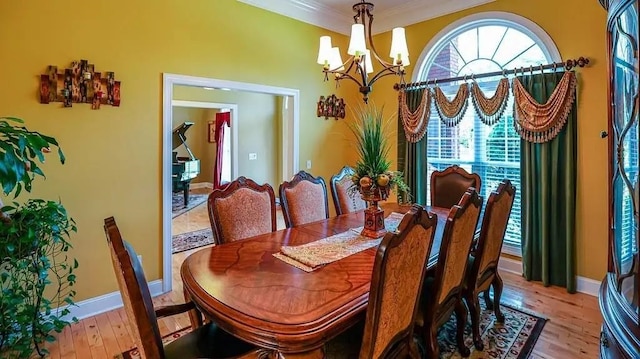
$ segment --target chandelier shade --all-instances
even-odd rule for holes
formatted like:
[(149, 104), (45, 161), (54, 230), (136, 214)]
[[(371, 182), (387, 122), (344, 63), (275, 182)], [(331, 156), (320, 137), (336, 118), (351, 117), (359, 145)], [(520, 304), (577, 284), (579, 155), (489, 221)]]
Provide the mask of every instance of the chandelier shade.
[[(357, 83), (365, 104), (368, 100), (368, 95), (372, 90), (372, 86), (379, 78), (390, 75), (396, 75), (400, 77), (399, 83), (404, 84), (405, 67), (410, 64), (409, 55), (404, 28), (400, 27), (392, 29), (392, 40), (389, 54), (391, 62), (384, 61), (377, 52), (373, 42), (372, 34), (373, 12), (374, 4), (362, 0), (362, 1), (353, 5), (353, 9), (356, 14), (353, 18), (355, 22), (351, 28), (351, 34), (347, 53), (350, 57), (343, 63), (338, 46), (333, 48), (330, 36), (321, 36), (317, 62), (322, 65), (326, 82), (329, 74), (333, 74), (337, 82), (344, 79), (349, 79)], [(374, 70), (373, 59), (374, 57), (381, 67), (379, 71)]]

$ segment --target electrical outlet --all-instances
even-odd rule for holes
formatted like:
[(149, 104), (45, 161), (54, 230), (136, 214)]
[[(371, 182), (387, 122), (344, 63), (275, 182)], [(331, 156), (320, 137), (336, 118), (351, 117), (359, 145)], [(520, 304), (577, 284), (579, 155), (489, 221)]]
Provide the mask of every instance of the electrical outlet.
[(249, 160), (257, 160), (257, 153), (249, 153)]
[(306, 164), (306, 168), (309, 169), (313, 168), (312, 167), (312, 162), (311, 160), (307, 160)]

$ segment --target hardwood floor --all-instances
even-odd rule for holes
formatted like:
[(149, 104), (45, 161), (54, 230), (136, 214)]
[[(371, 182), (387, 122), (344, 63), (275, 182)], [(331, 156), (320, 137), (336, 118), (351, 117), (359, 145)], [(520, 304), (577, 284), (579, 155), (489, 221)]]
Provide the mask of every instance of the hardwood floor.
[[(583, 294), (567, 294), (566, 289), (555, 287), (544, 287), (538, 283), (528, 282), (518, 275), (507, 273), (501, 273), (505, 284), (502, 300), (505, 304), (537, 313), (548, 320), (530, 358), (570, 359), (575, 358), (598, 358), (600, 328), (602, 321), (596, 297)], [(49, 343), (45, 346), (51, 352), (50, 357), (64, 359), (111, 359), (116, 355), (134, 346), (134, 342), (125, 312), (122, 308), (84, 319), (65, 329), (54, 343)], [(154, 298), (154, 305), (159, 306), (183, 302), (182, 286), (180, 278), (180, 266), (186, 257), (198, 249), (194, 249), (173, 255), (173, 292)], [(160, 319), (160, 332), (164, 335), (189, 325), (189, 321), (186, 315)], [(201, 221), (205, 219), (208, 226), (208, 217), (202, 215), (202, 210), (206, 215), (206, 204), (178, 217), (174, 220), (186, 220), (182, 216), (188, 215)], [(203, 223), (185, 225), (190, 231)], [(284, 226), (279, 217), (279, 227)]]

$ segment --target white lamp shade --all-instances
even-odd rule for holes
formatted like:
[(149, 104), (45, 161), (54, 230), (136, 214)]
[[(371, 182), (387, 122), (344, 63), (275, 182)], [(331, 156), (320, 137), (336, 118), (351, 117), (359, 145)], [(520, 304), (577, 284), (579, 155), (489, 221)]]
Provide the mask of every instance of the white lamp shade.
[(330, 50), (331, 54), (329, 60), (329, 65), (331, 70), (343, 71), (346, 68), (344, 68), (339, 49), (338, 47), (334, 47)]
[(329, 36), (321, 36), (320, 39), (320, 44), (318, 54), (317, 63), (323, 65), (330, 62), (331, 56), (332, 47), (331, 42), (331, 37)]
[[(364, 64), (366, 68), (366, 73), (368, 74), (373, 72), (373, 64), (372, 62), (370, 50), (366, 49), (365, 48), (364, 54), (365, 56), (364, 61), (365, 59)], [(362, 63), (361, 61), (359, 66), (362, 67)]]
[(408, 49), (406, 41), (405, 30), (404, 28), (399, 27), (392, 30), (392, 42), (391, 46), (390, 55), (389, 55), (392, 59), (393, 64), (396, 64), (396, 60), (400, 57), (403, 66), (406, 66), (410, 64), (409, 57)]
[(350, 55), (357, 55), (364, 54), (366, 50), (365, 35), (365, 30), (363, 24), (353, 24), (351, 34), (350, 41), (347, 53)]

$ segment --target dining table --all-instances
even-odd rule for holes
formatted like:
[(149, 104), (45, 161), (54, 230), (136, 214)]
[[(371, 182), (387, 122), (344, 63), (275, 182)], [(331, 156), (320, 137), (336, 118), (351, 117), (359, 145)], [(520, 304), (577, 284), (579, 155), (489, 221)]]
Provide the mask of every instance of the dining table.
[[(330, 340), (365, 318), (377, 246), (370, 248), (307, 272), (276, 258), (273, 254), (279, 253), (282, 246), (296, 246), (312, 242), (362, 226), (364, 222), (364, 211), (359, 211), (224, 244), (204, 248), (187, 257), (180, 268), (185, 294), (207, 318), (229, 333), (264, 350), (266, 358), (324, 358), (323, 346)], [(428, 263), (428, 270), (436, 265), (443, 231), (449, 208), (426, 208), (438, 217), (438, 221)], [(386, 216), (392, 212), (406, 213), (411, 207), (385, 202), (382, 206)]]

